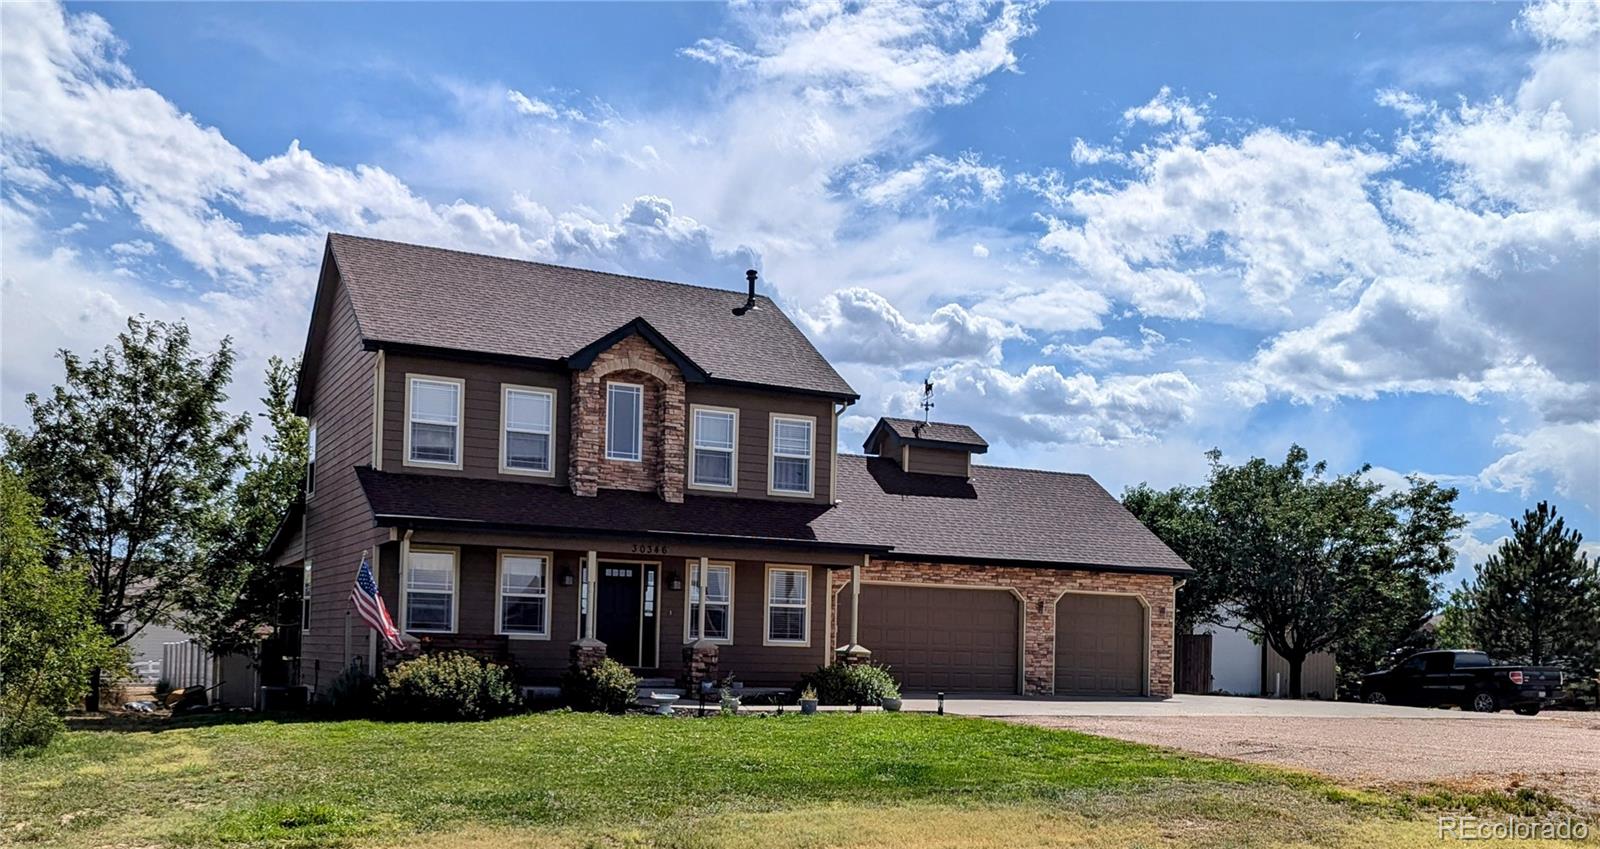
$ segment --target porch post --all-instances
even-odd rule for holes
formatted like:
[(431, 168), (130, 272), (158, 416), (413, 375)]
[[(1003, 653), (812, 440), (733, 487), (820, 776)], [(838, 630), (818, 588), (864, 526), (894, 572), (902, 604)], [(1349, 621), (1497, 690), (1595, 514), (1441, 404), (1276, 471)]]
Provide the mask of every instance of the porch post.
[(699, 559), (698, 572), (696, 584), (700, 602), (697, 608), (696, 632), (703, 640), (706, 636), (706, 608), (709, 562), (709, 558), (702, 555)]
[(859, 644), (859, 599), (862, 575), (862, 566), (867, 560), (868, 555), (863, 555), (861, 563), (852, 564), (851, 581), (851, 597), (850, 601), (852, 616), (849, 643), (835, 650), (839, 662), (850, 664), (864, 663), (870, 660), (871, 652)]
[(597, 551), (591, 550), (586, 553), (587, 575), (587, 591), (588, 603), (584, 637), (591, 640), (595, 639), (597, 610), (598, 562)]

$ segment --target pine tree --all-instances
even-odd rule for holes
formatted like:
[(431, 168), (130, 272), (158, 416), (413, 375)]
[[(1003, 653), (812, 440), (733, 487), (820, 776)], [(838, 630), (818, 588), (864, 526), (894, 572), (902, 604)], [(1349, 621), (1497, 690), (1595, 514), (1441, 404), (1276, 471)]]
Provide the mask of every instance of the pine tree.
[(1512, 533), (1486, 561), (1476, 567), (1476, 577), (1470, 584), (1471, 628), (1479, 648), (1502, 660), (1535, 664), (1559, 664), (1588, 675), (1600, 661), (1595, 623), (1600, 623), (1600, 565), (1579, 552), (1582, 536), (1577, 530), (1567, 530), (1564, 521), (1547, 502), (1542, 502), (1526, 512), (1520, 521), (1512, 520)]

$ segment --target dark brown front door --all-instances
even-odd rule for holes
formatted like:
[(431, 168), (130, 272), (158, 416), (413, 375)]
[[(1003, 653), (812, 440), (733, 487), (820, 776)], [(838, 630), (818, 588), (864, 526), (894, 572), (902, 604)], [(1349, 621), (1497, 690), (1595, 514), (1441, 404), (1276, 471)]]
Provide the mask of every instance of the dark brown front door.
[(656, 663), (656, 627), (657, 603), (656, 568), (653, 564), (602, 562), (597, 583), (597, 610), (596, 637), (607, 645), (607, 656), (629, 667), (654, 667)]
[(1136, 598), (1125, 596), (1067, 593), (1059, 602), (1056, 613), (1056, 635), (1055, 692), (1060, 695), (1138, 696), (1143, 694), (1144, 671), (1144, 608)]
[[(859, 643), (871, 651), (873, 660), (889, 665), (905, 692), (987, 692), (1016, 693), (1018, 684), (1019, 616), (1017, 599), (1010, 591), (864, 584), (861, 590)], [(841, 643), (850, 640), (850, 587), (846, 587), (839, 596)]]

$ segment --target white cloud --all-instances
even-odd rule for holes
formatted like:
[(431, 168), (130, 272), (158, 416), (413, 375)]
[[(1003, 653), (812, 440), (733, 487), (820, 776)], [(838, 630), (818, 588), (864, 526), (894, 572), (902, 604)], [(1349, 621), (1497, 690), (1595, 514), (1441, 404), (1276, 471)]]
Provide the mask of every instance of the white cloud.
[[(1018, 373), (973, 362), (960, 362), (937, 368), (931, 375), (937, 386), (940, 418), (973, 424), (981, 433), (1007, 441), (1014, 446), (1061, 442), (1103, 445), (1154, 439), (1190, 420), (1200, 391), (1182, 372), (1121, 376), (1099, 379), (1086, 373), (1064, 374), (1051, 365), (1033, 365)], [(902, 410), (914, 409), (916, 392), (907, 388), (894, 403)]]
[(1110, 301), (1102, 294), (1069, 280), (1056, 280), (1043, 287), (1029, 287), (1012, 284), (973, 306), (974, 312), (1006, 321), (1028, 328), (1051, 332), (1066, 332), (1100, 328), (1102, 316), (1110, 310)]
[(987, 258), (990, 254), (989, 248), (981, 242), (974, 242), (971, 249), (972, 256), (980, 259)]
[(873, 168), (865, 168), (850, 183), (856, 196), (872, 206), (905, 207), (914, 199), (937, 208), (968, 206), (996, 200), (1007, 181), (1001, 168), (982, 164), (979, 155), (968, 152), (953, 160), (931, 154), (907, 168), (884, 175)]
[(844, 362), (892, 363), (901, 368), (954, 359), (975, 359), (987, 362), (999, 362), (1004, 341), (1028, 338), (1021, 330), (998, 320), (973, 313), (956, 304), (948, 304), (933, 311), (926, 322), (910, 321), (882, 295), (866, 289), (852, 288), (831, 293), (814, 311), (802, 311), (796, 316), (826, 356)]
[(1165, 335), (1142, 325), (1139, 329), (1139, 342), (1136, 346), (1125, 338), (1114, 336), (1101, 336), (1083, 344), (1048, 344), (1040, 351), (1043, 356), (1061, 356), (1074, 360), (1092, 368), (1103, 368), (1120, 363), (1139, 362), (1150, 359), (1165, 343)]
[(1585, 422), (1539, 427), (1526, 434), (1505, 433), (1496, 442), (1510, 451), (1484, 469), (1479, 476), (1485, 485), (1504, 491), (1515, 491), (1527, 498), (1543, 480), (1551, 480), (1558, 494), (1578, 499), (1590, 511), (1600, 508), (1600, 423)]
[(1169, 86), (1162, 86), (1151, 100), (1141, 106), (1131, 107), (1123, 112), (1124, 122), (1131, 124), (1137, 122), (1157, 126), (1171, 126), (1186, 133), (1199, 131), (1205, 123), (1206, 104), (1195, 105), (1185, 96), (1174, 96)]

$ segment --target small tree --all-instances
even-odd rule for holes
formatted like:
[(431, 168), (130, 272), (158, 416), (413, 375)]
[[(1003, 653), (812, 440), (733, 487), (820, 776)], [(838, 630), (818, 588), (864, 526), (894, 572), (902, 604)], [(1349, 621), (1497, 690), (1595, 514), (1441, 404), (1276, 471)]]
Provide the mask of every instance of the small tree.
[(1466, 588), (1472, 634), (1481, 649), (1498, 658), (1540, 665), (1558, 662), (1588, 677), (1600, 662), (1595, 630), (1600, 622), (1600, 566), (1579, 551), (1583, 535), (1565, 527), (1564, 519), (1545, 501), (1512, 522), (1512, 533), (1486, 561), (1476, 567), (1476, 575)]
[(1209, 452), (1212, 468), (1205, 495), (1206, 509), (1216, 528), (1212, 553), (1204, 560), (1225, 599), (1220, 609), (1241, 621), (1243, 630), (1278, 653), (1290, 666), (1290, 696), (1301, 697), (1303, 664), (1308, 656), (1349, 642), (1353, 646), (1393, 645), (1425, 623), (1432, 609), (1435, 579), (1453, 564), (1451, 538), (1466, 522), (1452, 508), (1457, 491), (1413, 476), (1407, 490), (1384, 494), (1380, 485), (1365, 478), (1366, 467), (1353, 474), (1325, 479), (1326, 463), (1309, 464), (1306, 450), (1295, 444), (1280, 465), (1256, 458), (1236, 467), (1222, 464), (1220, 452)]
[(256, 645), (258, 630), (273, 623), (283, 599), (283, 581), (277, 568), (262, 555), (275, 531), (302, 489), (309, 445), (307, 422), (293, 412), (292, 396), (299, 363), (271, 357), (266, 376), (266, 394), (261, 400), (272, 429), (265, 441), (265, 451), (252, 459), (247, 471), (228, 491), (209, 533), (203, 580), (191, 583), (175, 614), (178, 626), (216, 654), (244, 653)]
[[(86, 568), (95, 623), (120, 646), (151, 622), (169, 621), (180, 603), (196, 595), (221, 511), (221, 497), (244, 464), (248, 418), (223, 412), (235, 354), (227, 338), (210, 356), (195, 355), (187, 326), (134, 317), (115, 343), (87, 361), (63, 349), (60, 353), (67, 379), (44, 398), (28, 394), (32, 432), (8, 434), (16, 459), (41, 500), (43, 515), (54, 534), (53, 564), (80, 563)], [(93, 674), (87, 707), (98, 710), (99, 672)]]
[(1163, 491), (1141, 484), (1124, 490), (1123, 505), (1194, 570), (1177, 591), (1175, 627), (1178, 634), (1190, 634), (1196, 625), (1210, 621), (1225, 596), (1225, 587), (1220, 584), (1216, 567), (1212, 560), (1220, 550), (1217, 538), (1218, 527), (1207, 509), (1205, 489), (1179, 486)]
[(92, 670), (119, 662), (109, 637), (95, 623), (82, 569), (50, 569), (44, 561), (49, 537), (40, 522), (39, 503), (11, 468), (0, 466), (0, 753), (45, 746), (62, 726), (58, 714), (71, 708), (86, 691)]

